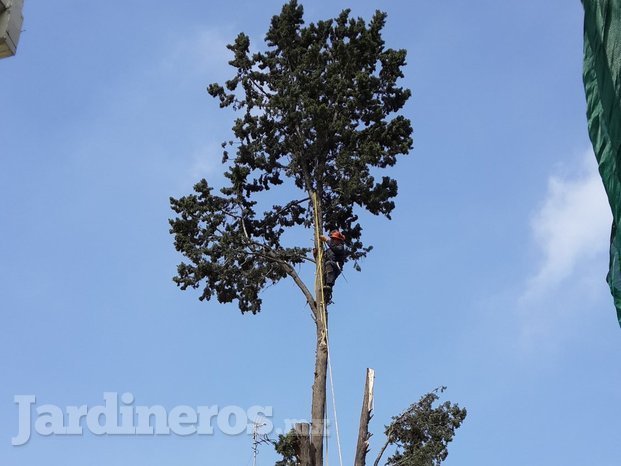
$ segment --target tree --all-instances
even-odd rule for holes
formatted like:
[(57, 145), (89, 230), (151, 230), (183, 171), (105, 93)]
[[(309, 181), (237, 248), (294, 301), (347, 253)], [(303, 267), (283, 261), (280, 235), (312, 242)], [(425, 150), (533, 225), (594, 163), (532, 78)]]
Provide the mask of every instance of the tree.
[(386, 465), (413, 466), (439, 466), (446, 458), (448, 454), (447, 445), (452, 441), (456, 429), (460, 427), (467, 414), (467, 410), (447, 401), (434, 408), (433, 404), (439, 399), (438, 392), (442, 393), (446, 387), (441, 387), (421, 397), (417, 403), (413, 404), (399, 416), (393, 417), (393, 421), (387, 426), (385, 432), (387, 439), (374, 464), (377, 466), (386, 448), (390, 445), (397, 446), (396, 452), (387, 459)]
[[(217, 299), (220, 303), (237, 302), (241, 311), (255, 314), (262, 309), (261, 290), (286, 278), (292, 279), (303, 294), (316, 323), (316, 354), (311, 413), (312, 427), (310, 451), (313, 465), (323, 465), (323, 434), (326, 398), (327, 342), (327, 307), (322, 301), (319, 271), (321, 264), (313, 258), (310, 248), (295, 242), (295, 236), (287, 233), (301, 229), (331, 230), (340, 229), (348, 239), (347, 257), (359, 271), (358, 260), (365, 257), (372, 247), (363, 241), (359, 214), (365, 211), (390, 218), (397, 192), (397, 181), (387, 176), (375, 179), (379, 171), (396, 163), (398, 156), (408, 153), (412, 145), (410, 120), (398, 114), (410, 96), (410, 91), (397, 85), (405, 65), (406, 51), (386, 48), (382, 36), (387, 14), (377, 11), (368, 23), (361, 19), (350, 18), (350, 10), (344, 10), (337, 18), (304, 25), (302, 6), (292, 0), (272, 20), (265, 38), (266, 51), (250, 53), (250, 38), (242, 32), (228, 48), (234, 53), (230, 62), (236, 73), (223, 84), (211, 84), (207, 91), (224, 106), (239, 111), (232, 128), (234, 139), (223, 144), (223, 162), (227, 167), (228, 185), (217, 194), (204, 178), (194, 186), (194, 193), (179, 199), (171, 198), (171, 206), (178, 216), (170, 221), (176, 248), (189, 260), (179, 265), (174, 280), (181, 289), (202, 288), (201, 300)], [(315, 263), (315, 289), (306, 284), (300, 272), (301, 265)], [(282, 201), (268, 209), (265, 204), (275, 190)], [(321, 248), (315, 234), (314, 248)]]

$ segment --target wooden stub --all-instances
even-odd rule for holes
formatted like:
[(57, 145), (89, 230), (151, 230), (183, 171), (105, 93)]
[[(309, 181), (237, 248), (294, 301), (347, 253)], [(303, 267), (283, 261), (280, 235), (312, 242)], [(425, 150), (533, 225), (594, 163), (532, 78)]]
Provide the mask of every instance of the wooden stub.
[(361, 414), (359, 428), (359, 432), (354, 465), (357, 466), (365, 466), (367, 453), (369, 449), (369, 439), (371, 435), (368, 430), (369, 423), (372, 416), (373, 404), (374, 400), (373, 395), (375, 374), (373, 369), (367, 367), (366, 377)]
[(294, 425), (294, 429), (299, 440), (298, 449), (296, 453), (300, 461), (301, 466), (311, 466), (310, 445), (310, 425), (307, 423), (299, 423)]

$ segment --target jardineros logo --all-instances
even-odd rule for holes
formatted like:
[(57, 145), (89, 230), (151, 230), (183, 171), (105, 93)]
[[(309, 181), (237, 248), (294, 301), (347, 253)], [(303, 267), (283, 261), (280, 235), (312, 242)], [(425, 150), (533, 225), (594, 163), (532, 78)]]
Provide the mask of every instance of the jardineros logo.
[[(215, 428), (226, 435), (238, 435), (244, 433), (251, 433), (258, 428), (260, 434), (267, 434), (273, 431), (271, 406), (252, 406), (246, 409), (236, 406), (196, 406), (180, 405), (167, 409), (161, 405), (143, 406), (135, 404), (135, 398), (132, 393), (126, 392), (119, 396), (117, 392), (105, 392), (103, 396), (103, 404), (90, 406), (86, 405), (60, 407), (53, 404), (45, 404), (38, 406), (35, 395), (15, 395), (14, 400), (18, 407), (18, 432), (11, 440), (12, 445), (17, 446), (25, 444), (30, 440), (33, 433), (43, 436), (82, 436), (85, 430), (95, 435), (173, 435), (185, 436), (197, 434), (202, 435), (213, 435)], [(287, 429), (296, 421), (286, 419)]]

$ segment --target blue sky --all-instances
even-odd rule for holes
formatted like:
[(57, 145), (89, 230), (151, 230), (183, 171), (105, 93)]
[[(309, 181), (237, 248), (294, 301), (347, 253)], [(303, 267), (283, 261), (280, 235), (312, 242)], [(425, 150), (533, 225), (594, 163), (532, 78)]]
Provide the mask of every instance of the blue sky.
[[(337, 285), (331, 317), (332, 358), (344, 462), (352, 463), (365, 367), (376, 369), (376, 403), (370, 459), (374, 459), (389, 419), (438, 384), (449, 386), (445, 397), (468, 408), (469, 415), (452, 444), (446, 465), (617, 465), (621, 452), (618, 431), (621, 400), (621, 334), (605, 281), (610, 215), (588, 140), (582, 82), (582, 14), (580, 1), (370, 2), (365, 0), (354, 3), (316, 1), (304, 3), (307, 21), (333, 17), (346, 7), (368, 19), (376, 8), (387, 11), (386, 45), (409, 50), (404, 83), (414, 93), (404, 112), (414, 125), (414, 149), (392, 172), (401, 187), (393, 220), (364, 217), (366, 239), (376, 247), (356, 274), (350, 267)], [(137, 0), (114, 7), (108, 2), (26, 1), (24, 29), (17, 56), (0, 61), (0, 100), (3, 110), (0, 153), (0, 304), (1, 308), (0, 459), (1, 465), (251, 465), (251, 439), (246, 435), (126, 437), (98, 436), (34, 436), (25, 446), (10, 446), (19, 424), (14, 395), (36, 394), (38, 405), (101, 405), (104, 392), (132, 392), (138, 405), (273, 406), (273, 424), (309, 416), (314, 350), (314, 327), (297, 289), (285, 282), (264, 292), (264, 313), (242, 316), (234, 305), (198, 302), (196, 293), (178, 291), (171, 280), (180, 258), (168, 233), (169, 197), (187, 194), (200, 177), (222, 184), (219, 142), (228, 138), (232, 115), (207, 95), (206, 85), (229, 77), (225, 45), (244, 30), (259, 50), (271, 16), (280, 10), (281, 1), (152, 2)], [(275, 456), (264, 446), (258, 464), (273, 464)], [(329, 445), (330, 464), (338, 464), (334, 440)]]

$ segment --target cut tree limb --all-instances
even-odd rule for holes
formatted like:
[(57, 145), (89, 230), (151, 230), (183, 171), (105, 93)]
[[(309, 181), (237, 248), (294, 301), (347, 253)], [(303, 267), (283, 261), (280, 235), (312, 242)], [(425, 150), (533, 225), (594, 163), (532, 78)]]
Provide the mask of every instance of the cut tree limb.
[(357, 443), (354, 466), (365, 466), (366, 462), (366, 458), (369, 448), (369, 440), (372, 434), (369, 433), (368, 428), (369, 423), (372, 416), (373, 405), (374, 399), (373, 395), (375, 374), (373, 369), (367, 367), (366, 377), (361, 414), (359, 428), (358, 442)]

